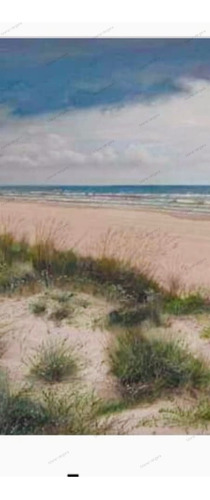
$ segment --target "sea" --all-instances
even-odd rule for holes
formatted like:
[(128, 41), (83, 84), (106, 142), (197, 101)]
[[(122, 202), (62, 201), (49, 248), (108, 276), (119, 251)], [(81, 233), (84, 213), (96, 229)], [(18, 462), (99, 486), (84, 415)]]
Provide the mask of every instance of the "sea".
[(94, 185), (80, 186), (56, 185), (50, 186), (22, 186), (21, 185), (0, 186), (0, 199), (6, 197), (7, 201), (14, 199), (26, 199), (47, 201), (77, 205), (123, 207), (139, 208), (144, 207), (181, 212), (210, 214), (210, 186), (188, 185), (113, 185), (98, 186)]

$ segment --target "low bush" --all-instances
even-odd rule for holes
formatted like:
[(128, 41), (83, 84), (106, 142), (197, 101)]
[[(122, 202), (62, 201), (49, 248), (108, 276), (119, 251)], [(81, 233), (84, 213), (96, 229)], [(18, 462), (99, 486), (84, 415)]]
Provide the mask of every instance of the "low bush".
[(119, 380), (121, 384), (122, 392), (125, 397), (137, 399), (142, 395), (157, 395), (164, 389), (172, 389), (178, 387), (198, 387), (206, 384), (210, 382), (210, 373), (205, 366), (203, 362), (195, 358), (179, 345), (172, 342), (168, 342), (158, 339), (146, 339), (139, 332), (122, 334), (117, 337), (115, 349), (110, 352), (111, 365), (112, 371)]
[(12, 233), (6, 231), (0, 234), (0, 256), (2, 261), (10, 265), (11, 265), (13, 261), (17, 260), (19, 261), (23, 261), (27, 260), (28, 256), (28, 245), (25, 239), (23, 238), (17, 242), (12, 234)]
[(75, 253), (71, 250), (65, 251), (60, 251), (56, 250), (52, 241), (47, 239), (36, 242), (36, 244), (31, 247), (30, 252), (30, 258), (32, 262), (34, 269), (40, 272), (47, 271), (54, 279), (58, 276), (67, 276), (71, 275), (76, 271), (77, 267), (77, 257)]
[(47, 239), (46, 240), (42, 240), (38, 241), (32, 246), (30, 248), (29, 256), (32, 263), (33, 267), (35, 270), (40, 272), (45, 271), (50, 271), (52, 262), (55, 254), (55, 250), (53, 242)]
[(109, 288), (111, 286), (122, 293), (123, 297), (128, 301), (143, 302), (147, 300), (147, 292), (150, 290), (158, 291), (159, 287), (149, 276), (126, 265), (116, 259), (104, 257), (99, 259), (94, 259), (90, 257), (80, 257), (77, 267), (78, 273), (93, 281), (101, 285), (105, 285)]
[(5, 375), (1, 373), (0, 376), (0, 434), (31, 434), (39, 432), (42, 432), (43, 427), (47, 424), (48, 418), (42, 404), (34, 401), (29, 397), (29, 392), (23, 389), (17, 392), (13, 392)]
[(43, 396), (44, 406), (48, 417), (49, 423), (46, 430), (48, 434), (82, 435), (106, 434), (108, 432), (112, 421), (105, 417), (101, 420), (99, 411), (100, 405), (100, 401), (95, 397), (93, 393), (80, 392), (74, 391), (76, 392), (67, 393), (60, 396), (51, 390), (49, 390), (44, 392)]
[(118, 310), (114, 310), (109, 313), (109, 325), (112, 326), (116, 325), (128, 328), (135, 326), (142, 323), (143, 321), (148, 320), (153, 321), (156, 325), (156, 326), (160, 325), (160, 311), (158, 307), (151, 304), (146, 304), (140, 307), (132, 308), (128, 309), (122, 308)]
[(171, 314), (178, 315), (184, 315), (200, 313), (205, 311), (210, 312), (210, 303), (206, 300), (199, 294), (192, 294), (185, 297), (172, 297), (170, 296), (165, 298), (164, 305), (165, 311)]
[(50, 389), (43, 391), (40, 395), (40, 400), (34, 399), (29, 389), (25, 390), (14, 391), (11, 387), (5, 375), (1, 373), (0, 376), (0, 435), (48, 434), (55, 435), (61, 434), (68, 435), (81, 435), (104, 434), (108, 432), (111, 422), (104, 417), (100, 420), (98, 411), (99, 401), (93, 394), (77, 392), (66, 393), (59, 395), (57, 391)]
[(4, 262), (5, 263), (0, 263), (0, 293), (12, 293), (17, 290), (21, 290), (23, 287), (32, 285), (33, 284), (38, 284), (37, 276), (31, 271), (25, 269), (21, 264), (15, 265), (15, 264), (10, 266)]
[(42, 300), (38, 300), (38, 301), (31, 303), (29, 306), (31, 312), (36, 315), (40, 315), (44, 313), (46, 310), (46, 305)]
[(100, 401), (98, 407), (98, 412), (97, 410), (98, 415), (103, 415), (117, 413), (122, 411), (128, 408), (128, 406), (125, 401), (126, 400), (121, 399), (120, 400), (116, 400)]

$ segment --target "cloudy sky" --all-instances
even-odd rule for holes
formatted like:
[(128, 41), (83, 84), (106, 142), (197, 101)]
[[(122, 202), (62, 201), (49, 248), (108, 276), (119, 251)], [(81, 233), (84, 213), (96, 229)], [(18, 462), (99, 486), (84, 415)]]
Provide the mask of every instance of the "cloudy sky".
[(210, 184), (210, 39), (96, 39), (0, 39), (0, 184), (38, 184), (47, 185), (78, 184)]

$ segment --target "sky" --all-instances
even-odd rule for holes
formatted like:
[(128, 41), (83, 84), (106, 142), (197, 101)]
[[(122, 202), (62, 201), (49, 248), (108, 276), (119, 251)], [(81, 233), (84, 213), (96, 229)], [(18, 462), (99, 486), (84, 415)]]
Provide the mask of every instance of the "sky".
[(26, 39), (0, 38), (0, 184), (53, 185), (80, 185), (143, 184), (147, 185), (180, 184), (210, 185), (210, 39), (192, 38), (186, 39), (96, 38), (89, 39), (46, 39)]

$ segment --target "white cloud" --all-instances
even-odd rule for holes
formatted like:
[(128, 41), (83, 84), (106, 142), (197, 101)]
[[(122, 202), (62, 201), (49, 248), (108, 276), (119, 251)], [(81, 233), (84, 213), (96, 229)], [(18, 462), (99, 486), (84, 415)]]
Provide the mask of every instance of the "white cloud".
[(7, 110), (2, 109), (0, 115), (1, 131), (0, 154), (0, 184), (34, 184), (104, 184), (138, 183), (159, 184), (169, 183), (182, 184), (210, 184), (210, 145), (209, 140), (210, 118), (209, 106), (210, 84), (202, 81), (196, 83), (186, 82), (191, 92), (187, 95), (178, 94), (164, 101), (160, 100), (149, 104), (139, 103), (116, 109), (93, 109), (48, 115), (26, 118), (10, 117)]

